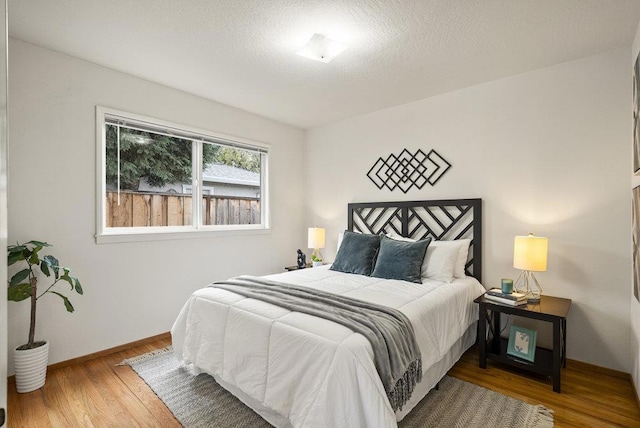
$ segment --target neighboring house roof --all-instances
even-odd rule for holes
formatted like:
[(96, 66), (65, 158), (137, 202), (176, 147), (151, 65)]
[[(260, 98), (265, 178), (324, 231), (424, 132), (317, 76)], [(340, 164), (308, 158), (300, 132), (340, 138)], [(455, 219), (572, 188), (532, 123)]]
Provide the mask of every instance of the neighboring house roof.
[(260, 186), (260, 174), (258, 173), (231, 166), (219, 164), (208, 164), (203, 172), (203, 181), (252, 186)]

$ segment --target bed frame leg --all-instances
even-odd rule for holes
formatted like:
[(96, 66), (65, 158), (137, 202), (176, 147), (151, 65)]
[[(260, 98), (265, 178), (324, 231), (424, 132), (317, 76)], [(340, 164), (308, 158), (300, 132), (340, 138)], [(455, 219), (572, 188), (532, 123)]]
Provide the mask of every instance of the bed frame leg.
[(435, 387), (435, 391), (436, 389), (438, 392), (439, 388), (439, 382), (438, 382)]

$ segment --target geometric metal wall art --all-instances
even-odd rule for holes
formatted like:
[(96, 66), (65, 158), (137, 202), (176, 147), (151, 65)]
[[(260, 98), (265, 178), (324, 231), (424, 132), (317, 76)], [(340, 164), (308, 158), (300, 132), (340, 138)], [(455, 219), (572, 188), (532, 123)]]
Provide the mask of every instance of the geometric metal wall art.
[(419, 190), (427, 183), (433, 186), (450, 168), (452, 165), (441, 156), (433, 149), (426, 155), (420, 148), (413, 154), (404, 148), (400, 155), (391, 154), (385, 159), (380, 157), (367, 173), (367, 177), (380, 189), (386, 187), (392, 191), (398, 188), (405, 193), (414, 186)]

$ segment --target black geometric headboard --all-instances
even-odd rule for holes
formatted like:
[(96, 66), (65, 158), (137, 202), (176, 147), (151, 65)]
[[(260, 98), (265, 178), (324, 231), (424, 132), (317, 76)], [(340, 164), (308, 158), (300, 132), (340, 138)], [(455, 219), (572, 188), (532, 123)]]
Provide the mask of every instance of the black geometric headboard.
[(472, 239), (467, 263), (465, 267), (467, 275), (473, 276), (481, 282), (482, 270), (482, 198), (470, 199), (438, 200), (387, 202), (357, 203), (348, 203), (348, 230), (366, 233), (377, 234), (394, 232), (403, 236), (415, 239), (423, 239), (427, 237), (439, 240)]

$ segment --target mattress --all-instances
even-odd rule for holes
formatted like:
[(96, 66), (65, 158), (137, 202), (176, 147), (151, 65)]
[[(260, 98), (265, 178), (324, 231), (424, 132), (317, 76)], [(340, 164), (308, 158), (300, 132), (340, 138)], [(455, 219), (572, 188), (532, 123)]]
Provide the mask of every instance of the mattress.
[(404, 409), (394, 413), (375, 368), (371, 346), (361, 335), (333, 322), (308, 315), (294, 312), (224, 290), (206, 287), (195, 292), (185, 304), (172, 329), (173, 346), (177, 356), (195, 371), (203, 371), (213, 376), (225, 387), (276, 426), (313, 427), (341, 426), (358, 427), (393, 427), (433, 386), (435, 372), (439, 376), (449, 368), (472, 341), (478, 314), (473, 299), (484, 292), (482, 285), (473, 277), (457, 279), (450, 283), (426, 280), (422, 284), (335, 272), (325, 266), (267, 276), (268, 278), (292, 284), (319, 289), (398, 309), (411, 320), (422, 355), (423, 372), (427, 374)]

